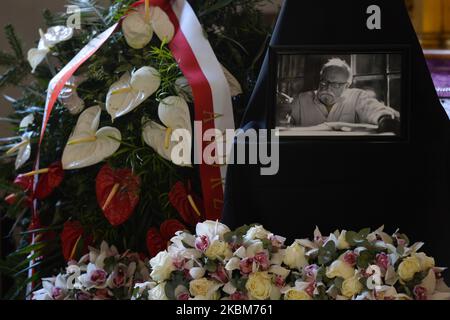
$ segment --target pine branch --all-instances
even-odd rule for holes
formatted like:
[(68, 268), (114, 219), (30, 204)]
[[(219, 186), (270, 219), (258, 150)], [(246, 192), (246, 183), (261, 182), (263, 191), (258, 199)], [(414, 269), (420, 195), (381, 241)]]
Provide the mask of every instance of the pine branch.
[(5, 31), (6, 37), (9, 43), (11, 48), (14, 52), (18, 60), (24, 60), (24, 56), (22, 46), (20, 41), (16, 35), (13, 26), (9, 24), (5, 26)]

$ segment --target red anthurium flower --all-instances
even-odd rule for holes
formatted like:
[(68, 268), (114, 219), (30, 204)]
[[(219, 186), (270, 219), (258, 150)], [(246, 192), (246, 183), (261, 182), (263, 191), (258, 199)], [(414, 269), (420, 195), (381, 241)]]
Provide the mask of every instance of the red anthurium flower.
[(35, 193), (35, 197), (40, 200), (47, 198), (53, 191), (55, 189), (61, 184), (64, 177), (64, 171), (62, 167), (62, 163), (59, 161), (52, 164), (48, 167), (48, 171), (39, 175), (39, 180), (36, 189)]
[(117, 226), (127, 221), (132, 214), (139, 201), (140, 183), (140, 178), (134, 175), (130, 169), (114, 169), (105, 164), (96, 177), (96, 192), (98, 204), (102, 209), (107, 219), (113, 226)]
[(148, 251), (149, 251), (151, 257), (155, 256), (160, 252), (166, 249), (167, 247), (167, 243), (156, 228), (150, 228), (147, 233), (146, 242)]
[(190, 191), (182, 182), (177, 182), (169, 193), (169, 201), (178, 212), (185, 222), (189, 225), (194, 226), (203, 219), (203, 207), (201, 199)]
[(92, 241), (92, 236), (84, 237), (84, 229), (79, 221), (67, 221), (64, 225), (63, 229), (60, 236), (61, 238), (62, 252), (65, 259), (67, 261), (74, 259), (74, 255), (76, 252), (80, 242), (82, 240), (84, 241), (83, 246), (83, 252), (87, 252), (88, 246)]
[[(17, 176), (13, 183), (22, 189), (26, 193), (31, 194), (33, 183), (33, 176), (26, 176), (20, 175), (18, 176)], [(5, 200), (8, 204), (13, 205), (17, 200), (17, 194), (11, 194), (6, 197), (5, 196)], [(26, 203), (27, 207), (32, 205), (32, 198), (31, 196), (27, 196)]]
[(175, 219), (171, 219), (163, 222), (160, 227), (160, 231), (161, 235), (164, 239), (164, 240), (168, 241), (174, 236), (177, 231), (187, 230), (187, 229), (182, 223)]

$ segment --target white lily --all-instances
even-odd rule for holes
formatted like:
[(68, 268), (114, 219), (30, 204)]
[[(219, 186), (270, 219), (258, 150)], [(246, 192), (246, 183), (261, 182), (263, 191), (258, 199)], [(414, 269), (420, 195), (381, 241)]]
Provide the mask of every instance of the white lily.
[[(172, 162), (172, 150), (179, 142), (172, 141), (172, 135), (174, 130), (179, 129), (183, 129), (190, 134), (187, 136), (183, 135), (184, 150), (191, 150), (191, 142), (188, 138), (192, 137), (192, 129), (189, 108), (186, 102), (183, 98), (176, 96), (169, 96), (161, 101), (158, 108), (158, 114), (161, 121), (165, 126), (163, 126), (153, 121), (148, 121), (143, 124), (143, 138), (146, 144), (153, 148), (160, 156)], [(183, 154), (183, 159), (175, 164), (183, 166), (191, 166), (191, 159), (190, 154), (187, 156)]]
[(158, 90), (161, 82), (160, 76), (158, 71), (151, 67), (145, 66), (132, 73), (126, 72), (118, 81), (111, 85), (106, 98), (106, 110), (111, 116), (113, 120), (130, 112), (137, 107), (149, 97)]
[(129, 13), (122, 22), (122, 31), (129, 46), (135, 49), (140, 49), (146, 46), (153, 38), (153, 33), (155, 33), (161, 41), (165, 41), (167, 43), (171, 41), (175, 33), (175, 29), (168, 16), (162, 9), (156, 6), (149, 6), (149, 2), (147, 0), (145, 4), (135, 8), (134, 12)]
[(86, 80), (86, 77), (82, 76), (72, 76), (66, 83), (64, 87), (61, 91), (59, 95), (59, 100), (70, 113), (74, 115), (81, 113), (85, 107), (84, 101), (80, 98), (77, 92), (77, 89), (80, 84)]
[(99, 106), (95, 106), (87, 109), (79, 116), (77, 123), (67, 143), (63, 153), (62, 159), (63, 169), (68, 170), (77, 169), (87, 167), (99, 163), (116, 152), (120, 146), (121, 134), (118, 129), (111, 127), (104, 127), (98, 130), (100, 120), (101, 110)]
[(55, 26), (48, 29), (45, 34), (40, 28), (39, 31), (41, 38), (37, 48), (33, 48), (28, 51), (28, 60), (32, 68), (33, 74), (38, 65), (44, 60), (46, 56), (50, 51), (52, 47), (61, 42), (66, 41), (72, 38), (73, 34), (73, 29), (65, 26)]
[[(32, 136), (32, 132), (25, 132), (21, 137), (21, 141), (10, 148), (6, 153), (6, 155), (12, 155), (17, 153), (16, 158), (15, 165), (15, 169), (17, 170), (26, 163), (29, 159), (31, 155), (31, 145), (30, 141)], [(19, 123), (20, 130), (25, 130), (28, 126), (34, 122), (34, 118), (33, 114), (29, 114), (21, 120), (20, 125)]]

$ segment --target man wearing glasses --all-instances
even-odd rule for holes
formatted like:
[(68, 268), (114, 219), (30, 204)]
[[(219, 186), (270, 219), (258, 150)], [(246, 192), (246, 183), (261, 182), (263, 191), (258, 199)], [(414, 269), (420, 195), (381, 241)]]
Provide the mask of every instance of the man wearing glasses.
[(385, 105), (377, 100), (373, 92), (355, 88), (350, 88), (353, 81), (353, 76), (350, 66), (344, 61), (337, 58), (332, 58), (321, 68), (320, 79), (318, 90), (300, 93), (292, 105), (292, 116), (296, 126), (303, 127), (312, 127), (327, 122), (361, 123), (365, 124), (378, 125), (378, 132), (391, 132), (398, 133), (400, 113)]

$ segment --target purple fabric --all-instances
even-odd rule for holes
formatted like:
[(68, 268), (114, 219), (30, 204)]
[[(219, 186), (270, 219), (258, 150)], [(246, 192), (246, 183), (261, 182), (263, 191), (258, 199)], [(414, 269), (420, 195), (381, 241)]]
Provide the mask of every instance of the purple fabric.
[(431, 73), (436, 90), (440, 98), (450, 98), (450, 60), (432, 59), (427, 60), (428, 67)]

